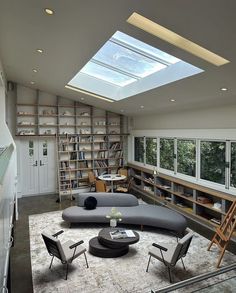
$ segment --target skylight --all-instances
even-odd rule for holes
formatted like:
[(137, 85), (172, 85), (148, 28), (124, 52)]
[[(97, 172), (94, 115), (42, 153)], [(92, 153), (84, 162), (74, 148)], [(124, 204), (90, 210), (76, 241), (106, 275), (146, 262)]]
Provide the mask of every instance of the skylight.
[[(81, 89), (115, 100), (119, 100), (130, 96), (182, 78), (182, 72), (179, 79), (171, 75), (168, 69), (172, 67), (176, 67), (178, 63), (181, 63), (181, 60), (132, 37), (121, 32), (117, 31), (101, 48), (92, 58), (76, 75), (68, 84), (70, 86)], [(166, 70), (167, 81), (163, 81), (163, 75)], [(191, 65), (194, 69), (197, 67)], [(188, 65), (186, 70), (189, 71)]]

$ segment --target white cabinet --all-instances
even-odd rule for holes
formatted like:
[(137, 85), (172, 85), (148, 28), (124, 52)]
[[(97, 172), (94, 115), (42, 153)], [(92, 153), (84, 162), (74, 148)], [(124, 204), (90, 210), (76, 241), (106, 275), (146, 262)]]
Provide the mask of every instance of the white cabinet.
[(18, 163), (18, 173), (20, 185), (20, 190), (17, 191), (23, 196), (42, 194), (56, 192), (56, 166), (55, 143), (55, 139), (51, 138), (38, 138), (40, 139), (29, 137), (31, 138), (25, 138), (18, 141), (17, 140)]

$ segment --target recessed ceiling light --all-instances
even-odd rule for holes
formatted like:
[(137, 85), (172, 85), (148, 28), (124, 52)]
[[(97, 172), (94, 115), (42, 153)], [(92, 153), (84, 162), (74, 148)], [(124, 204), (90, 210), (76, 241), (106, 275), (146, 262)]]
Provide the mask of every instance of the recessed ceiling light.
[(123, 108), (122, 110), (121, 108), (120, 112), (124, 112)]
[(153, 35), (161, 39), (194, 55), (204, 60), (217, 66), (220, 66), (230, 62), (229, 61), (218, 55), (208, 50), (189, 40), (162, 26), (135, 12), (127, 19), (127, 22)]
[(36, 73), (39, 71), (37, 69), (33, 69), (33, 72)]
[(171, 102), (175, 102), (177, 100), (173, 99), (170, 99)]
[(227, 91), (228, 89), (224, 87), (223, 88), (222, 86), (221, 91)]
[(84, 100), (84, 97), (79, 98), (82, 100)]
[(43, 53), (43, 50), (41, 49), (37, 49), (38, 54), (39, 53)]
[(32, 85), (36, 83), (33, 81), (30, 82)]
[(52, 9), (46, 8), (43, 10), (49, 15), (53, 15), (54, 13), (54, 11)]
[(139, 107), (142, 109), (145, 107), (142, 105)]
[(72, 86), (66, 85), (65, 88), (73, 90), (79, 92), (83, 93), (87, 95), (88, 95), (104, 100), (108, 102), (114, 102), (114, 101), (109, 99), (102, 96), (97, 95), (91, 92), (86, 91), (78, 88), (76, 88)]

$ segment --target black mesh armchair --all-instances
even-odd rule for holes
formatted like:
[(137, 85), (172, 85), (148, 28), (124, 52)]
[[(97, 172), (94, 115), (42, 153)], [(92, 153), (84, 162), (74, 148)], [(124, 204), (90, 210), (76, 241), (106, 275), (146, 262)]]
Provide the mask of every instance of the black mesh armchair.
[(146, 272), (148, 272), (149, 265), (150, 263), (151, 257), (153, 257), (164, 263), (168, 270), (168, 273), (170, 282), (172, 282), (171, 272), (171, 268), (172, 269), (180, 259), (182, 263), (185, 270), (185, 268), (184, 263), (182, 258), (186, 256), (189, 247), (193, 236), (193, 233), (189, 230), (187, 230), (187, 234), (182, 238), (177, 242), (179, 243), (172, 245), (165, 245), (165, 247), (155, 243), (152, 244), (152, 246), (149, 251), (149, 258), (147, 267)]
[(88, 265), (87, 258), (85, 252), (86, 252), (86, 248), (81, 245), (84, 241), (82, 240), (76, 243), (70, 240), (69, 240), (62, 244), (58, 238), (57, 237), (65, 231), (60, 231), (52, 235), (50, 235), (46, 233), (42, 233), (42, 236), (48, 251), (49, 255), (52, 256), (51, 262), (49, 268), (50, 269), (51, 269), (54, 257), (58, 258), (61, 262), (62, 264), (66, 265), (66, 272), (65, 279), (67, 280), (69, 264), (73, 262), (73, 260), (82, 254), (84, 254), (85, 259), (87, 267), (88, 269)]

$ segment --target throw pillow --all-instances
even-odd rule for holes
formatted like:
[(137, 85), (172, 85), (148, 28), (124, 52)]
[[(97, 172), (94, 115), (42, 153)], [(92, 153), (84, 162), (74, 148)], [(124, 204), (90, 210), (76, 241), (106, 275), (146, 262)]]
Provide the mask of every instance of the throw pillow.
[(91, 210), (96, 208), (97, 204), (97, 199), (95, 197), (91, 196), (90, 196), (86, 198), (84, 202), (84, 205), (85, 209)]

